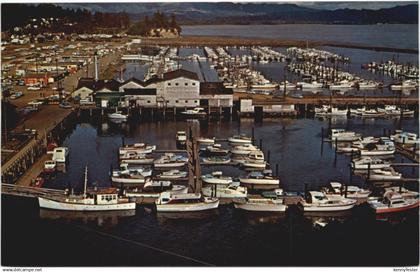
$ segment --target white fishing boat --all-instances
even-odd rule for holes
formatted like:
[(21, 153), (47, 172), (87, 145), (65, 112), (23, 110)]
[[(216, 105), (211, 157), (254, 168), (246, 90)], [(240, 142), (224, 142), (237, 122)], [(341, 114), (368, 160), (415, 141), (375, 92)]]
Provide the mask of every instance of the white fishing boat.
[(338, 182), (330, 182), (330, 184), (329, 188), (326, 188), (321, 191), (327, 195), (333, 195), (344, 196), (347, 198), (356, 199), (367, 198), (372, 192), (372, 191), (354, 186), (348, 185), (346, 186)]
[(353, 199), (349, 199), (342, 196), (337, 196), (329, 197), (325, 194), (321, 192), (317, 191), (309, 191), (307, 200), (303, 199), (299, 204), (300, 208), (302, 208), (304, 212), (322, 212), (343, 211), (348, 210), (354, 207), (357, 201), (357, 200)]
[(219, 202), (218, 198), (202, 197), (200, 193), (176, 194), (172, 194), (168, 192), (162, 192), (159, 196), (155, 203), (158, 212), (181, 212), (202, 211), (207, 210), (214, 209), (218, 208)]
[(236, 201), (235, 200), (234, 205), (236, 209), (240, 209), (248, 211), (259, 212), (285, 212), (288, 206), (283, 203), (283, 199), (279, 199), (259, 198), (251, 198), (247, 197), (243, 202)]
[(351, 131), (347, 131), (343, 129), (331, 129), (331, 140), (335, 141), (337, 138), (337, 141), (355, 141), (361, 138), (361, 135), (357, 133)]
[(160, 193), (164, 192), (168, 192), (172, 194), (184, 194), (188, 192), (188, 187), (183, 185), (175, 185), (170, 182), (171, 181), (152, 181), (150, 180), (146, 182), (145, 183), (142, 189), (136, 188), (124, 191), (124, 195), (128, 197), (148, 197), (155, 198), (159, 197)]
[(237, 145), (235, 146), (231, 149), (231, 153), (235, 155), (248, 155), (253, 151), (258, 151), (259, 149), (255, 146), (251, 144), (245, 144), (241, 145)]
[(128, 172), (124, 173), (113, 173), (111, 177), (112, 182), (116, 183), (133, 184), (141, 184), (145, 183), (148, 178), (148, 177), (145, 176), (138, 172)]
[(356, 83), (346, 80), (342, 80), (342, 81), (335, 83), (329, 85), (329, 89), (331, 90), (346, 91), (354, 88), (355, 84)]
[(352, 161), (352, 165), (355, 170), (367, 170), (370, 168), (371, 170), (376, 169), (380, 169), (390, 167), (391, 165), (390, 163), (385, 161), (378, 158), (364, 157), (360, 157), (362, 158), (353, 159)]
[(202, 137), (198, 137), (197, 140), (198, 143), (201, 144), (209, 145), (210, 144), (214, 144), (215, 142), (215, 137), (209, 138)]
[(381, 117), (385, 116), (385, 113), (383, 113), (376, 110), (378, 109), (368, 109), (370, 110), (366, 110), (362, 112), (361, 111), (361, 116), (364, 117), (370, 118), (375, 117)]
[(186, 177), (188, 173), (185, 171), (181, 171), (177, 169), (171, 169), (171, 170), (163, 172), (162, 173), (157, 175), (158, 178), (163, 179), (175, 179), (184, 178)]
[(369, 144), (365, 145), (361, 150), (360, 148), (360, 155), (363, 156), (378, 156), (393, 155), (395, 152), (395, 147), (394, 142), (388, 140), (386, 141), (382, 141), (382, 144)]
[(107, 115), (109, 119), (113, 120), (122, 121), (126, 121), (128, 119), (128, 115), (127, 114), (123, 114), (121, 111), (117, 111), (113, 113), (108, 113)]
[(222, 145), (220, 144), (212, 144), (214, 145), (209, 145), (203, 150), (207, 153), (211, 155), (215, 155), (224, 156), (228, 154), (229, 152), (229, 150), (222, 148)]
[(144, 154), (152, 153), (155, 149), (156, 151), (156, 145), (150, 145), (143, 143), (135, 143), (133, 144), (124, 146), (119, 148), (119, 155), (123, 155), (127, 153), (131, 153)]
[(362, 115), (362, 113), (366, 111), (366, 107), (360, 107), (362, 108), (351, 109), (353, 108), (348, 109), (350, 110), (350, 114), (353, 115)]
[(331, 107), (326, 105), (321, 106), (323, 107), (315, 107), (315, 115), (320, 116), (346, 116), (348, 112), (348, 110), (346, 109), (341, 110), (335, 107)]
[(187, 117), (203, 117), (207, 115), (204, 108), (197, 107), (193, 109), (189, 109), (185, 111), (181, 112), (181, 114)]
[(222, 171), (215, 171), (210, 174), (206, 174), (201, 176), (201, 179), (205, 182), (210, 184), (214, 184), (227, 185), (233, 182), (232, 177), (227, 176), (223, 176), (223, 175)]
[(394, 142), (402, 144), (413, 145), (415, 144), (420, 145), (420, 139), (419, 139), (417, 134), (415, 133), (408, 132), (404, 132), (401, 130), (397, 130), (396, 129), (395, 134), (391, 135), (390, 137)]
[(157, 168), (172, 168), (181, 167), (185, 165), (187, 163), (188, 159), (182, 156), (176, 155), (172, 153), (166, 153), (163, 155), (158, 160), (157, 158), (154, 162), (154, 167)]
[(387, 167), (389, 168), (377, 169), (372, 170), (369, 176), (369, 180), (374, 181), (388, 181), (399, 180), (402, 178), (402, 174), (398, 172), (397, 172), (391, 167)]
[(220, 186), (218, 185), (215, 190), (215, 186), (212, 185), (203, 187), (202, 190), (203, 195), (209, 197), (213, 196), (219, 198), (245, 198), (247, 195), (247, 188), (245, 187), (239, 186), (239, 182), (234, 182), (227, 186)]
[(322, 89), (323, 87), (323, 83), (317, 82), (318, 81), (313, 81), (309, 83), (307, 82), (297, 82), (297, 87), (302, 89), (303, 91), (309, 89), (309, 90), (316, 89)]
[(229, 143), (234, 144), (251, 144), (252, 142), (252, 141), (251, 137), (249, 137), (243, 134), (239, 135), (235, 135), (231, 137), (228, 138)]
[(213, 157), (205, 157), (203, 158), (203, 162), (206, 164), (212, 164), (216, 165), (221, 164), (229, 164), (231, 161), (232, 160), (228, 157), (215, 156)]
[(387, 191), (384, 195), (382, 200), (372, 200), (367, 202), (373, 210), (374, 210), (376, 214), (380, 214), (391, 213), (402, 212), (413, 209), (419, 207), (419, 198), (404, 198), (401, 194), (391, 191)]
[(138, 153), (134, 151), (135, 152), (131, 151), (124, 153), (125, 154), (119, 156), (120, 163), (135, 164), (153, 164), (154, 158), (150, 156), (146, 156), (148, 155), (144, 153)]
[(372, 90), (380, 88), (381, 85), (377, 82), (371, 81), (359, 81), (357, 85), (360, 90)]
[(53, 198), (38, 197), (39, 204), (40, 208), (68, 211), (100, 211), (131, 210), (135, 210), (137, 204), (129, 202), (128, 198), (120, 197), (116, 188), (108, 188), (97, 190), (87, 190), (87, 166), (85, 170), (84, 191), (83, 195), (70, 195), (65, 197)]
[(185, 131), (178, 131), (176, 134), (176, 139), (177, 143), (181, 144), (185, 144), (187, 139), (187, 135)]
[(257, 185), (279, 185), (280, 181), (279, 179), (274, 177), (270, 174), (262, 172), (252, 172), (247, 175), (247, 176), (239, 178), (240, 182), (244, 184)]

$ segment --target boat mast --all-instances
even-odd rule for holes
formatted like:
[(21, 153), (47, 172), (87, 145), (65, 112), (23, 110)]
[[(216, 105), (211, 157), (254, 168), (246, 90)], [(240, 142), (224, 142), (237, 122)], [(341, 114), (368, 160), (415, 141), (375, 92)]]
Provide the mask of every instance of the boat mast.
[(88, 180), (87, 176), (87, 172), (88, 170), (86, 165), (85, 169), (85, 173), (84, 186), (84, 191), (83, 195), (85, 199), (87, 195), (86, 196), (87, 186), (87, 178)]

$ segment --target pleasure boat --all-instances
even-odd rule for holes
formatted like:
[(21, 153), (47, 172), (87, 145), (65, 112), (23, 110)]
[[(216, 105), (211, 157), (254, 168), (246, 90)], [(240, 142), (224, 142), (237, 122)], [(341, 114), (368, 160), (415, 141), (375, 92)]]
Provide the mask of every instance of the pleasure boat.
[(382, 200), (372, 200), (367, 202), (377, 215), (378, 214), (401, 212), (420, 207), (419, 206), (419, 199), (413, 198), (404, 198), (401, 194), (391, 191), (387, 191), (384, 195)]
[(221, 164), (229, 164), (231, 161), (232, 160), (228, 157), (214, 156), (216, 157), (205, 157), (203, 158), (203, 162), (206, 164), (212, 164), (216, 165)]
[(223, 176), (223, 175), (222, 171), (215, 171), (210, 174), (202, 175), (201, 178), (204, 182), (211, 184), (216, 184), (227, 185), (231, 183), (232, 183), (232, 177), (227, 176)]
[(247, 175), (247, 176), (239, 178), (240, 182), (244, 184), (259, 185), (279, 185), (280, 181), (279, 179), (272, 176), (271, 174), (262, 172), (252, 172)]
[(181, 212), (202, 211), (207, 210), (214, 209), (218, 208), (219, 202), (218, 198), (202, 197), (200, 193), (176, 194), (172, 194), (168, 192), (162, 192), (159, 196), (155, 203), (158, 212)]
[(297, 82), (297, 87), (299, 87), (303, 90), (310, 89), (310, 90), (315, 89), (321, 89), (323, 87), (323, 83), (320, 83), (316, 81), (312, 81), (311, 83), (303, 82)]
[(258, 151), (259, 149), (255, 146), (251, 144), (242, 144), (244, 145), (239, 145), (235, 146), (231, 149), (231, 153), (235, 155), (248, 155), (253, 151)]
[(345, 196), (346, 198), (355, 199), (367, 198), (372, 192), (369, 190), (360, 188), (356, 186), (346, 186), (338, 182), (330, 182), (330, 187), (324, 189), (321, 191), (327, 195), (332, 195)]
[(215, 144), (211, 145), (208, 145), (204, 150), (207, 154), (211, 155), (224, 156), (228, 154), (229, 152), (229, 150), (225, 149), (222, 148), (221, 144)]
[(350, 107), (350, 114), (353, 115), (362, 115), (364, 111), (365, 112), (366, 111), (366, 107), (360, 107), (362, 108), (351, 109)]
[(400, 116), (401, 116), (401, 113), (404, 116), (410, 116), (414, 115), (415, 111), (413, 110), (398, 108), (397, 106), (393, 105), (385, 105), (385, 108), (377, 108), (378, 111), (384, 113), (385, 115)]
[(348, 112), (348, 110), (347, 109), (341, 110), (335, 107), (332, 107), (325, 105), (324, 104), (321, 108), (315, 107), (315, 115), (322, 116), (346, 116)]
[(154, 161), (154, 167), (157, 168), (172, 168), (181, 167), (185, 165), (187, 163), (188, 159), (182, 156), (176, 155), (172, 153), (165, 153), (162, 157)]
[(360, 157), (362, 158), (353, 159), (352, 164), (353, 168), (356, 170), (367, 170), (370, 168), (371, 170), (376, 169), (380, 169), (390, 167), (391, 165), (390, 163), (382, 160), (378, 158), (364, 157)]
[(189, 109), (185, 111), (184, 111), (180, 113), (187, 117), (205, 117), (207, 114), (204, 108), (197, 107), (193, 109)]
[(353, 199), (349, 199), (342, 196), (337, 196), (329, 197), (325, 194), (321, 192), (315, 191), (308, 192), (308, 196), (307, 200), (302, 200), (299, 204), (300, 208), (302, 208), (304, 212), (324, 212), (339, 211), (343, 211), (351, 209), (355, 206), (357, 200)]
[(369, 176), (369, 180), (374, 181), (386, 181), (399, 180), (402, 178), (402, 174), (398, 172), (397, 172), (391, 167), (387, 167), (389, 168), (377, 169), (372, 170)]
[(227, 186), (216, 186), (216, 190), (214, 185), (212, 185), (203, 187), (202, 190), (203, 195), (209, 197), (213, 196), (219, 198), (245, 198), (247, 195), (247, 188), (245, 187), (239, 186), (239, 182), (234, 182)]
[(367, 118), (376, 117), (381, 117), (385, 116), (385, 113), (381, 112), (380, 112), (376, 109), (368, 109), (370, 110), (366, 110), (362, 112), (361, 111), (361, 116), (364, 117), (369, 117)]
[(162, 173), (157, 175), (158, 178), (163, 179), (176, 179), (188, 177), (187, 176), (188, 173), (185, 171), (181, 171), (177, 169), (173, 169), (168, 171), (162, 172)]
[(110, 120), (122, 121), (126, 121), (128, 119), (128, 115), (124, 114), (120, 111), (117, 111), (113, 113), (108, 113), (108, 115), (107, 115)]
[(347, 131), (343, 129), (331, 129), (331, 140), (335, 141), (337, 138), (337, 141), (355, 141), (361, 138), (361, 135), (357, 133), (351, 131)]
[(113, 170), (112, 172), (112, 176), (118, 176), (124, 174), (135, 174), (140, 175), (140, 174), (144, 177), (148, 177), (152, 175), (152, 171), (150, 168), (146, 167), (135, 167), (126, 163), (121, 163), (120, 166), (119, 170)]
[(243, 134), (239, 135), (235, 135), (231, 137), (228, 138), (229, 143), (234, 144), (251, 144), (252, 142), (252, 141), (251, 137), (249, 137)]
[(389, 187), (385, 188), (385, 192), (394, 192), (399, 194), (404, 198), (411, 198), (418, 199), (419, 197), (419, 192), (417, 191), (412, 191), (405, 188), (401, 186), (402, 187), (396, 186), (391, 186), (393, 187)]
[(264, 169), (266, 168), (267, 164), (267, 162), (263, 160), (255, 159), (246, 159), (242, 164), (243, 167), (246, 168)]
[(40, 208), (70, 211), (101, 211), (124, 210), (135, 210), (137, 204), (129, 202), (128, 198), (120, 197), (116, 188), (106, 188), (98, 190), (87, 190), (87, 166), (85, 172), (84, 191), (83, 195), (71, 195), (63, 197), (52, 198), (38, 197), (39, 204)]
[(371, 90), (378, 89), (381, 85), (379, 83), (372, 81), (359, 81), (357, 85), (360, 91), (361, 90)]
[(152, 153), (155, 149), (156, 151), (156, 145), (150, 145), (143, 143), (135, 143), (131, 145), (126, 145), (122, 147), (119, 148), (119, 155), (123, 155), (127, 153), (147, 154)]
[(340, 82), (329, 85), (329, 89), (331, 90), (346, 91), (354, 88), (355, 85), (354, 82), (352, 82), (345, 80), (340, 81)]
[(280, 82), (279, 87), (280, 90), (285, 90), (286, 88), (286, 91), (296, 90), (297, 89), (297, 85), (289, 82), (287, 81), (282, 81), (284, 82)]
[(169, 181), (154, 181), (148, 180), (150, 181), (145, 182), (143, 187), (142, 189), (136, 188), (124, 191), (124, 195), (128, 197), (151, 197), (155, 198), (159, 197), (160, 193), (164, 192), (168, 192), (172, 194), (184, 194), (188, 192), (188, 187), (183, 185), (175, 185), (173, 184)]
[(404, 132), (401, 130), (396, 130), (394, 135), (391, 135), (390, 138), (396, 143), (411, 145), (415, 144), (420, 145), (420, 140), (417, 135), (418, 134), (408, 132)]
[(414, 80), (404, 80), (403, 82), (395, 84), (391, 84), (390, 87), (390, 89), (394, 91), (407, 90), (416, 90), (418, 87), (418, 82)]
[(248, 211), (259, 212), (285, 212), (288, 206), (283, 203), (283, 199), (279, 199), (259, 198), (254, 198), (247, 197), (244, 201), (240, 202), (241, 201), (236, 201), (234, 202), (234, 206), (236, 209), (240, 209)]
[(119, 156), (120, 163), (139, 164), (153, 164), (154, 158), (150, 156), (146, 156), (148, 155), (144, 153), (138, 153), (134, 151), (130, 151), (125, 153), (124, 154)]
[(209, 144), (214, 144), (215, 142), (215, 137), (210, 138), (200, 137), (198, 139), (197, 137), (197, 142), (200, 144), (211, 145)]

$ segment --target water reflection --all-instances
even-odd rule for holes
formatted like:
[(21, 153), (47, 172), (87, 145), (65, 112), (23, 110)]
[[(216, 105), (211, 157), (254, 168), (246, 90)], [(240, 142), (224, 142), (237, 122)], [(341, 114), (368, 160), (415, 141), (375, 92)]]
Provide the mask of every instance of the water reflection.
[(117, 225), (121, 217), (130, 217), (136, 214), (136, 210), (112, 211), (90, 212), (59, 211), (59, 210), (42, 209), (42, 207), (39, 212), (39, 216), (41, 219), (58, 220), (63, 220), (67, 222), (77, 222), (90, 223), (92, 222), (98, 226), (105, 227), (113, 227)]
[(196, 212), (157, 212), (156, 215), (159, 224), (164, 224), (169, 221), (175, 221), (180, 220), (179, 222), (185, 222), (181, 220), (210, 220), (213, 219), (219, 215), (219, 211), (218, 209), (215, 209), (211, 210)]

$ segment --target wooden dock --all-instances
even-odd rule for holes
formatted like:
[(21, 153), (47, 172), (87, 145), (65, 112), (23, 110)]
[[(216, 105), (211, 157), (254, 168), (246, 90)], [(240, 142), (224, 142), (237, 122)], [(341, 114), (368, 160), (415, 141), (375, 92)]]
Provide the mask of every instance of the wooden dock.
[(2, 183), (1, 187), (2, 193), (3, 194), (18, 196), (29, 197), (62, 197), (66, 195), (64, 190), (50, 189), (46, 188), (42, 188), (27, 186), (22, 186), (14, 184), (10, 184)]

